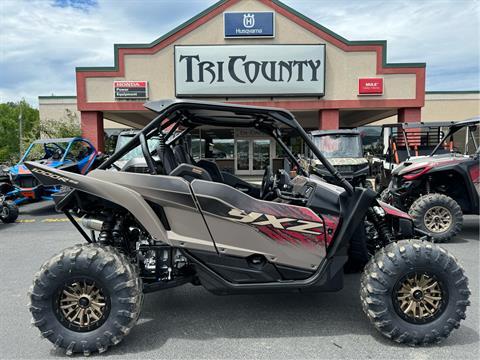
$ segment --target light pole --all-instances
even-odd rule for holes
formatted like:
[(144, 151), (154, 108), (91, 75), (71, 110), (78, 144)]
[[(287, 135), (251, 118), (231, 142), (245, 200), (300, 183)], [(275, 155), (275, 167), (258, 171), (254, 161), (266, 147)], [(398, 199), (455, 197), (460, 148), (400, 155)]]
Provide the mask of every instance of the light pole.
[(22, 143), (23, 135), (23, 120), (22, 107), (20, 104), (20, 111), (18, 121), (19, 119), (19, 153), (20, 159), (21, 159), (23, 152), (23, 141)]

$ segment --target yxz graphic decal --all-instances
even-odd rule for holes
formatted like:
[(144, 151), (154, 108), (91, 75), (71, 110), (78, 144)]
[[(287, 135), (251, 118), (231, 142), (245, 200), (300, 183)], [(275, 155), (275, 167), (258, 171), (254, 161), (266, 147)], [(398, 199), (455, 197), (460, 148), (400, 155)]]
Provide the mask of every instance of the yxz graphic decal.
[(307, 247), (311, 247), (320, 244), (324, 244), (324, 227), (322, 222), (311, 221), (287, 217), (277, 217), (273, 215), (254, 212), (247, 213), (241, 209), (232, 208), (229, 212), (226, 218), (230, 220), (251, 225), (255, 227), (266, 236), (277, 241), (287, 241), (291, 243), (300, 244)]

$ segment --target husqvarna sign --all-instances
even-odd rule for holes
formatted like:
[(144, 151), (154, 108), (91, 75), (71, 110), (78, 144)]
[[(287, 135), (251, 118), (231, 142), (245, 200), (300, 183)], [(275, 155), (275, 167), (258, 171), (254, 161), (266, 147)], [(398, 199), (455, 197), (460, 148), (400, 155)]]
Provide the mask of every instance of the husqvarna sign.
[(255, 12), (224, 12), (224, 30), (225, 38), (259, 37), (264, 37), (271, 38), (275, 36), (275, 17), (274, 12)]
[(325, 89), (325, 45), (321, 44), (309, 45), (216, 45), (194, 46), (175, 46), (175, 87), (177, 96), (217, 96), (221, 97), (263, 95), (267, 96), (282, 95), (302, 95), (323, 96)]

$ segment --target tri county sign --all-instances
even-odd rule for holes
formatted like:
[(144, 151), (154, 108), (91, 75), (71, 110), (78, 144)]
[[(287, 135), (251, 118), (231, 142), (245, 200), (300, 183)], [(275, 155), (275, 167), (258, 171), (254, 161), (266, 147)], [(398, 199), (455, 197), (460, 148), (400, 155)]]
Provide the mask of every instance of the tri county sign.
[(316, 44), (314, 45), (216, 45), (194, 46), (175, 46), (175, 82), (176, 96), (209, 96), (224, 97), (262, 95), (269, 96), (278, 95), (282, 96), (302, 95), (323, 96), (325, 91), (325, 44)]

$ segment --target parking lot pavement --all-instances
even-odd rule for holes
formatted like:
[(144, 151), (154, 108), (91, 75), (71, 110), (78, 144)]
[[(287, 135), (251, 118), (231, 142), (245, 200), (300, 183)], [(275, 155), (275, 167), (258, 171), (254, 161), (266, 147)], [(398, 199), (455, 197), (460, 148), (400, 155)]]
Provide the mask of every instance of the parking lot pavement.
[[(470, 279), (472, 306), (468, 309), (466, 321), (441, 345), (414, 348), (395, 344), (383, 337), (371, 326), (361, 310), (359, 299), (359, 274), (346, 275), (344, 290), (336, 293), (216, 296), (199, 287), (185, 286), (147, 295), (139, 323), (122, 343), (107, 352), (107, 356), (114, 358), (203, 358), (244, 358), (267, 359), (291, 358), (358, 359), (479, 359), (479, 217), (466, 217), (463, 232), (451, 243), (445, 245), (462, 263)], [(0, 305), (0, 358), (48, 358), (62, 356), (63, 351), (55, 350), (49, 342), (40, 338), (38, 330), (30, 326), (30, 315), (26, 306), (26, 294), (34, 273), (44, 261), (63, 248), (82, 241), (73, 226), (64, 220), (64, 215), (54, 213), (52, 204), (29, 204), (21, 208), (20, 221), (31, 220), (14, 224), (0, 224), (0, 272), (1, 276)]]

